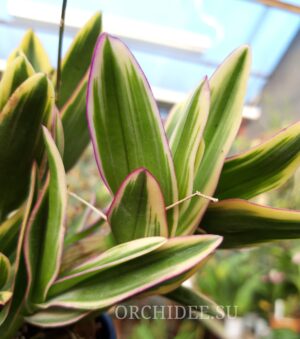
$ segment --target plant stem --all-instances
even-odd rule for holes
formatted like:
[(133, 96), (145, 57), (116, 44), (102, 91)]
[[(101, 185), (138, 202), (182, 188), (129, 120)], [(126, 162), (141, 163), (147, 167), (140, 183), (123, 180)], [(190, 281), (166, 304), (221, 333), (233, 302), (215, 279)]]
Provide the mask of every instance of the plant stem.
[(67, 3), (67, 0), (63, 0), (61, 16), (60, 22), (59, 33), (58, 55), (57, 58), (57, 71), (56, 86), (55, 90), (56, 94), (56, 105), (58, 102), (59, 98), (59, 94), (61, 83), (61, 59), (62, 49), (63, 37), (65, 22), (65, 15)]

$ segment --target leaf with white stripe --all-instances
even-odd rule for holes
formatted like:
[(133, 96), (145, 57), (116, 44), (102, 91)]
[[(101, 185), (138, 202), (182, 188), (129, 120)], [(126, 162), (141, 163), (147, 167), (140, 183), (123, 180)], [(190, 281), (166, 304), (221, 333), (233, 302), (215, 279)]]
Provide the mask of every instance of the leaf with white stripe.
[(0, 253), (0, 291), (4, 288), (7, 283), (11, 273), (11, 266), (8, 258), (2, 253)]
[(224, 239), (221, 247), (226, 248), (245, 247), (243, 246), (255, 245), (264, 242), (279, 239), (293, 239), (300, 238), (300, 211), (296, 211), (284, 209), (278, 209), (270, 207), (258, 205), (241, 199), (227, 199), (209, 206), (199, 227), (210, 233), (222, 235)]
[(66, 181), (63, 165), (59, 152), (48, 130), (43, 126), (44, 138), (48, 157), (50, 177), (49, 186), (46, 184), (43, 191), (40, 195), (39, 200), (31, 217), (31, 223), (27, 229), (25, 245), (25, 255), (29, 279), (28, 288), (30, 301), (34, 303), (44, 301), (50, 287), (56, 278), (59, 270), (63, 246), (64, 228), (67, 198)]
[(160, 187), (158, 183), (151, 173), (142, 168), (135, 171), (128, 176), (121, 185), (117, 192), (108, 212), (108, 220), (114, 237), (118, 244), (143, 237), (156, 236), (161, 236), (168, 237), (168, 227), (167, 223), (164, 199)]
[(194, 267), (198, 265), (220, 244), (222, 238), (217, 236), (209, 235), (200, 236), (180, 237), (170, 239), (164, 244), (157, 249), (143, 256), (121, 264), (111, 268), (72, 288), (66, 292), (51, 298), (45, 303), (38, 306), (45, 308), (54, 306), (61, 307), (68, 307), (76, 309), (87, 310), (104, 309), (133, 296), (139, 294), (175, 278), (189, 271)]
[(42, 139), (41, 126), (42, 122), (48, 123), (54, 103), (54, 90), (51, 83), (44, 74), (39, 73), (32, 76), (23, 82), (12, 94), (0, 114), (0, 188), (0, 221), (4, 218), (7, 213), (17, 208), (25, 199), (29, 184), (30, 171), (32, 166), (33, 161), (37, 159), (41, 153), (42, 147)]
[(12, 62), (8, 64), (0, 83), (0, 111), (1, 111), (14, 91), (27, 79), (35, 73), (32, 67), (25, 56), (26, 55), (18, 55)]
[(206, 77), (205, 79), (201, 84), (184, 103), (181, 108), (180, 117), (169, 141), (173, 157), (174, 163), (178, 186), (179, 200), (193, 193), (194, 172), (196, 156), (202, 140), (202, 135), (206, 122), (209, 110), (209, 85)]
[(58, 107), (61, 108), (64, 106), (75, 91), (78, 85), (83, 79), (90, 65), (93, 52), (97, 39), (101, 31), (102, 20), (100, 12), (95, 13), (79, 31), (72, 42), (65, 55), (62, 61), (61, 74), (61, 85), (58, 101)]
[(21, 226), (24, 210), (24, 208), (20, 208), (20, 209), (6, 219), (0, 226), (0, 252), (4, 253), (5, 255), (9, 257), (10, 256), (15, 252), (18, 240), (18, 235), (20, 224)]
[(9, 63), (19, 55), (20, 51), (24, 53), (35, 71), (38, 72), (49, 73), (52, 68), (49, 58), (40, 40), (37, 36), (32, 30), (28, 30), (25, 34), (20, 44), (17, 49), (13, 51), (9, 57), (8, 62)]
[(240, 198), (249, 199), (262, 193), (279, 187), (289, 179), (300, 165), (300, 122), (299, 122), (283, 130), (272, 138), (253, 148), (241, 154), (228, 158), (225, 162), (217, 189), (216, 194), (220, 199), (235, 198)]
[(99, 274), (101, 272), (113, 267), (142, 256), (153, 251), (163, 245), (167, 240), (162, 237), (149, 237), (147, 238), (139, 239), (118, 245), (93, 258), (88, 260), (83, 263), (63, 272), (58, 278), (50, 289), (49, 296), (59, 294), (67, 290), (85, 280)]
[(88, 315), (90, 312), (76, 310), (63, 308), (50, 308), (46, 310), (42, 310), (37, 312), (32, 315), (25, 317), (25, 321), (30, 324), (34, 326), (45, 328), (52, 328), (63, 327), (77, 322)]
[[(230, 149), (231, 145), (237, 134), (242, 118), (242, 111), (246, 89), (247, 82), (250, 70), (250, 55), (248, 47), (240, 47), (229, 56), (227, 60), (218, 68), (209, 81), (211, 93), (210, 110), (208, 118), (203, 135), (205, 145), (205, 149), (202, 161), (195, 176), (194, 185), (194, 191), (199, 191), (209, 196), (213, 195), (216, 188), (226, 155)], [(188, 234), (193, 232), (197, 226), (207, 207), (209, 200), (197, 197), (190, 200), (188, 208), (180, 215), (179, 226), (177, 230), (177, 234)]]
[[(159, 183), (163, 193), (166, 204), (169, 205), (178, 199), (176, 178), (170, 150), (155, 101), (149, 85), (136, 60), (123, 43), (119, 40), (106, 34), (102, 34), (99, 39), (94, 53), (89, 80), (87, 106), (89, 125), (97, 163), (101, 174), (105, 182), (115, 194), (127, 175), (139, 168), (143, 167), (153, 174)], [(178, 208), (168, 211), (168, 223), (170, 234), (174, 234), (177, 224)]]

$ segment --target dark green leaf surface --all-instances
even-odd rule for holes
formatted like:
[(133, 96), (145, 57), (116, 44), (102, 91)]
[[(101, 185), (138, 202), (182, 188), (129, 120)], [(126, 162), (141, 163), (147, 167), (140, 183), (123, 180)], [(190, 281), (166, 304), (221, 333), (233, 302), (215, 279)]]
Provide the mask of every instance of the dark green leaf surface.
[[(205, 127), (203, 137), (205, 145), (205, 151), (201, 163), (195, 176), (194, 185), (194, 191), (199, 191), (209, 196), (213, 195), (216, 188), (223, 165), (226, 156), (238, 131), (242, 117), (242, 111), (246, 89), (247, 82), (250, 70), (250, 55), (248, 46), (243, 46), (232, 53), (216, 71), (209, 81), (211, 95), (209, 116)], [(180, 216), (177, 234), (187, 234), (193, 232), (197, 226), (208, 205), (209, 200), (197, 197), (190, 200), (189, 206)]]
[(216, 196), (221, 199), (234, 198), (240, 198), (249, 199), (257, 195), (278, 187), (285, 183), (293, 174), (300, 164), (300, 123), (297, 123), (283, 130), (272, 138), (255, 147), (244, 153), (228, 158), (224, 165), (216, 192)]
[(268, 241), (279, 239), (289, 239), (300, 238), (300, 212), (283, 209), (277, 209), (263, 206), (239, 199), (229, 199), (210, 205), (208, 208), (201, 223), (200, 228), (211, 234), (223, 235), (224, 239), (221, 245), (222, 248), (232, 248), (253, 245)]
[(0, 220), (9, 212), (19, 206), (25, 198), (28, 189), (30, 173), (33, 160), (37, 157), (39, 142), (41, 139), (41, 122), (46, 119), (52, 109), (54, 101), (54, 91), (52, 86), (44, 74), (36, 74), (31, 77), (20, 85), (10, 98), (3, 109), (0, 113), (0, 142), (1, 146), (0, 151)]
[(58, 107), (61, 108), (73, 94), (77, 87), (84, 77), (90, 65), (93, 51), (98, 37), (101, 31), (101, 14), (98, 12), (92, 17), (78, 33), (74, 39), (65, 56), (62, 61), (61, 83), (61, 87), (58, 99)]
[(141, 293), (175, 278), (189, 271), (196, 266), (221, 243), (221, 238), (216, 236), (206, 235), (202, 236), (179, 237), (171, 239), (157, 249), (141, 257), (132, 260), (111, 268), (72, 288), (67, 292), (52, 298), (45, 303), (38, 306), (45, 308), (52, 306), (59, 306), (85, 310), (102, 309), (113, 305), (134, 295)]
[(146, 169), (140, 169), (135, 171), (126, 178), (117, 192), (108, 212), (108, 221), (111, 227), (112, 232), (117, 243), (121, 243), (140, 238), (152, 236), (161, 236), (168, 237), (168, 227), (167, 223), (164, 199), (159, 185), (155, 178)]
[[(177, 200), (177, 187), (175, 174), (170, 151), (154, 98), (145, 77), (133, 56), (121, 41), (106, 34), (102, 34), (99, 39), (94, 54), (88, 87), (88, 119), (97, 163), (104, 180), (115, 194), (127, 175), (139, 168), (143, 167), (153, 174), (160, 184), (167, 206)], [(168, 212), (168, 222), (170, 234), (174, 234), (177, 224), (178, 209), (174, 208)]]

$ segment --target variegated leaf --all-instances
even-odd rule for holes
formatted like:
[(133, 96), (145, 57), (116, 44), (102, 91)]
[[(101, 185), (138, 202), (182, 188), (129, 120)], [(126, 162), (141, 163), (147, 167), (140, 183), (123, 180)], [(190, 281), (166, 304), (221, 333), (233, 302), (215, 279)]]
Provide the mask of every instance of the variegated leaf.
[[(44, 301), (50, 287), (56, 278), (59, 270), (63, 246), (64, 228), (64, 222), (66, 210), (67, 195), (65, 174), (62, 161), (58, 150), (48, 130), (43, 126), (43, 131), (50, 171), (50, 175), (49, 188), (45, 185), (44, 189), (40, 195), (39, 200), (31, 216), (31, 223), (27, 230), (25, 245), (25, 256), (29, 278), (28, 289), (30, 298), (32, 303), (40, 302)], [(40, 217), (41, 215), (46, 217)]]
[(202, 135), (206, 122), (209, 110), (209, 85), (206, 77), (206, 79), (201, 84), (184, 103), (180, 109), (181, 110), (179, 119), (169, 141), (173, 157), (178, 186), (179, 200), (193, 193), (194, 172), (196, 156), (202, 140)]
[(185, 105), (185, 101), (181, 102), (180, 102), (173, 106), (169, 113), (165, 122), (164, 126), (168, 139), (169, 140), (170, 140), (172, 136), (181, 117), (182, 112)]
[(65, 148), (63, 160), (66, 171), (70, 170), (76, 163), (88, 144), (90, 140), (89, 132), (86, 119), (86, 101), (87, 79), (85, 76), (64, 106), (62, 107), (61, 114), (65, 140)]
[(40, 40), (37, 36), (32, 30), (28, 30), (24, 36), (20, 44), (16, 50), (11, 54), (8, 60), (8, 63), (15, 59), (18, 54), (19, 56), (19, 51), (24, 53), (36, 72), (49, 73), (52, 69), (50, 61), (48, 56)]
[(179, 237), (171, 239), (157, 249), (143, 256), (113, 267), (74, 287), (68, 291), (50, 299), (45, 303), (38, 306), (45, 308), (52, 306), (67, 307), (85, 310), (102, 309), (141, 293), (187, 272), (197, 265), (220, 244), (222, 238), (217, 236), (206, 235), (202, 236)]
[[(137, 62), (124, 44), (119, 40), (106, 34), (102, 34), (99, 39), (95, 50), (89, 80), (87, 105), (89, 125), (96, 159), (100, 172), (104, 180), (111, 189), (115, 193), (126, 176), (138, 168), (144, 167), (152, 173), (160, 184), (166, 204), (169, 205), (178, 199), (176, 179), (170, 151), (160, 118), (158, 110), (149, 85)], [(178, 208), (168, 211), (168, 223), (170, 234), (174, 234), (177, 224)]]
[(11, 273), (11, 266), (8, 258), (2, 253), (0, 253), (0, 291), (4, 288), (7, 283)]
[(20, 208), (20, 209), (6, 219), (0, 226), (0, 252), (4, 253), (7, 257), (11, 255), (15, 252), (18, 240), (18, 236), (19, 228), (22, 222), (23, 212), (24, 214), (24, 208)]
[(7, 290), (5, 291), (0, 291), (0, 307), (3, 307), (5, 305), (11, 300), (12, 296), (12, 292)]
[(84, 311), (62, 308), (49, 308), (48, 310), (42, 310), (37, 312), (32, 315), (25, 317), (25, 321), (30, 324), (38, 327), (47, 328), (54, 328), (66, 326), (71, 324), (77, 322), (90, 313), (86, 311)]
[(143, 237), (156, 236), (161, 236), (168, 237), (168, 227), (167, 223), (164, 199), (160, 187), (158, 183), (151, 173), (142, 168), (135, 171), (128, 176), (121, 185), (117, 192), (108, 212), (108, 220), (114, 237), (118, 244)]
[(25, 56), (26, 55), (20, 55), (15, 58), (11, 63), (9, 63), (4, 73), (0, 83), (0, 113), (3, 108), (14, 91), (27, 79), (35, 73), (32, 67)]
[[(83, 79), (90, 65), (93, 51), (98, 37), (101, 31), (101, 13), (98, 12), (91, 18), (88, 21), (84, 26), (77, 34), (62, 61), (61, 78), (61, 86), (58, 98), (58, 107), (61, 108), (67, 103), (68, 99), (72, 96), (78, 85)], [(85, 111), (81, 113), (84, 115)]]
[(19, 234), (14, 263), (14, 273), (12, 277), (11, 285), (12, 297), (0, 312), (0, 337), (4, 339), (11, 339), (15, 334), (15, 333), (21, 325), (23, 321), (23, 304), (27, 286), (26, 287), (27, 275), (25, 265), (23, 252), (24, 238), (29, 216), (33, 202), (36, 182), (37, 172), (36, 164), (34, 164), (31, 171), (29, 192), (27, 198), (24, 209), (24, 212), (21, 226), (19, 230)]
[(147, 238), (135, 240), (115, 246), (96, 257), (86, 261), (80, 265), (76, 266), (60, 275), (49, 291), (49, 297), (62, 293), (73, 287), (81, 282), (86, 280), (108, 269), (142, 256), (153, 251), (163, 245), (166, 241), (166, 239), (162, 237), (149, 237)]
[[(210, 196), (214, 194), (223, 165), (224, 160), (238, 131), (241, 122), (243, 105), (250, 68), (250, 55), (248, 47), (241, 47), (231, 54), (225, 62), (218, 68), (209, 81), (211, 93), (210, 108), (209, 116), (206, 124), (203, 136), (205, 144), (205, 149), (202, 161), (195, 176), (194, 185), (194, 191), (199, 191)], [(209, 202), (207, 199), (197, 197), (191, 200), (189, 205), (185, 212), (180, 215), (179, 226), (177, 230), (177, 234), (188, 234), (193, 232), (197, 226)]]
[(1, 146), (0, 151), (0, 220), (4, 218), (6, 214), (19, 206), (25, 198), (28, 187), (31, 167), (34, 159), (39, 157), (41, 150), (41, 123), (48, 120), (54, 103), (54, 90), (52, 85), (45, 75), (41, 74), (35, 74), (21, 84), (14, 92), (0, 113), (0, 142)]
[(217, 189), (216, 194), (220, 199), (235, 198), (240, 198), (249, 199), (261, 193), (277, 188), (286, 182), (300, 165), (300, 123), (297, 123), (283, 130), (272, 138), (265, 142), (241, 154), (228, 158), (225, 162)]
[(10, 286), (8, 286), (9, 279), (11, 278), (11, 266), (8, 258), (2, 253), (0, 253), (0, 308), (4, 306), (11, 298), (12, 296), (12, 292), (8, 289), (10, 289)]
[(278, 239), (289, 239), (300, 238), (300, 212), (290, 210), (273, 208), (259, 205), (240, 199), (227, 199), (209, 206), (199, 227), (209, 233), (222, 235), (224, 239), (221, 247), (226, 248), (232, 248), (253, 245), (268, 241), (272, 241)]

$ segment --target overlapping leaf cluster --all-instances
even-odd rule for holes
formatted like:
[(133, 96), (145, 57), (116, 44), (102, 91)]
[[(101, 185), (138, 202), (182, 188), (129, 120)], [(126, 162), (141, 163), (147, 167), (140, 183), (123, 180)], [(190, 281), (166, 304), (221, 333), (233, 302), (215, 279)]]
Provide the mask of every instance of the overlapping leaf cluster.
[[(53, 88), (56, 81), (56, 72), (52, 70), (46, 54), (34, 32), (28, 32), (17, 50), (11, 54), (0, 88), (0, 338), (10, 338), (24, 322), (44, 327), (55, 327), (72, 323), (96, 311), (102, 311), (134, 295), (149, 294), (164, 294), (181, 303), (213, 304), (204, 297), (179, 286), (202, 265), (202, 261), (220, 245), (228, 248), (244, 246), (282, 238), (295, 238), (300, 236), (300, 213), (295, 211), (278, 210), (256, 205), (246, 200), (280, 185), (290, 177), (300, 162), (300, 124), (296, 124), (283, 131), (272, 139), (243, 154), (226, 158), (239, 129), (250, 66), (250, 55), (247, 47), (238, 48), (219, 68), (210, 79), (205, 78), (188, 98), (174, 108), (163, 125), (149, 85), (135, 58), (121, 41), (106, 34), (99, 35), (101, 28), (101, 18), (98, 13), (79, 32), (62, 62), (61, 92), (55, 105)], [(103, 220), (98, 220), (94, 225), (87, 227), (85, 214), (74, 227), (66, 229), (67, 203), (66, 173), (77, 161), (91, 138), (96, 161), (102, 179), (112, 193), (113, 198)], [(207, 196), (217, 196), (221, 202), (211, 203), (205, 196), (184, 199), (198, 191)], [(109, 227), (110, 233), (104, 236), (99, 230), (104, 223)], [(95, 43), (94, 55), (90, 64)]]

